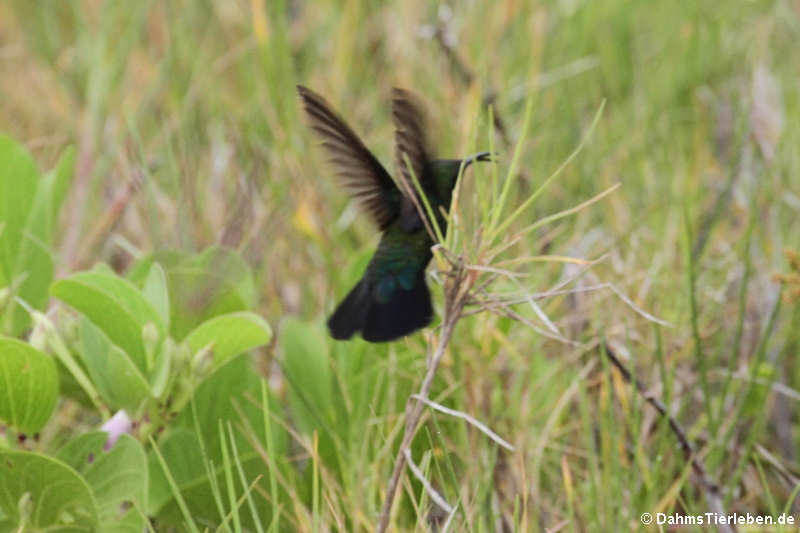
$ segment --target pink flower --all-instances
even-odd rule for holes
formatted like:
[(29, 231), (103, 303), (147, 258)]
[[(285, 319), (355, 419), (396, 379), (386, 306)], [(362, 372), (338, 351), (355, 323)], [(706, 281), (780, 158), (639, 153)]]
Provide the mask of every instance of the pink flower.
[(131, 432), (132, 428), (132, 421), (124, 410), (120, 410), (111, 418), (102, 425), (101, 430), (107, 432), (108, 437), (103, 450), (107, 451), (110, 450), (122, 434)]

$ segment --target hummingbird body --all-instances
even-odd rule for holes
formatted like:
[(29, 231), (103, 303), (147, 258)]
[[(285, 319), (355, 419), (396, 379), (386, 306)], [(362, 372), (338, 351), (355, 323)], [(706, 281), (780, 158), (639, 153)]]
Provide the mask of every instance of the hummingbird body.
[(418, 180), (443, 232), (446, 228), (446, 221), (440, 212), (449, 210), (453, 189), (462, 164), (465, 168), (474, 161), (489, 161), (489, 153), (483, 152), (467, 159), (431, 159), (425, 139), (425, 127), (422, 111), (414, 96), (401, 89), (393, 89), (393, 116), (396, 132), (396, 157), (406, 193), (397, 186), (387, 172), (356, 135), (321, 96), (302, 86), (297, 87), (313, 129), (321, 136), (341, 179), (382, 231), (381, 240), (361, 279), (344, 298), (328, 321), (329, 331), (334, 339), (348, 339), (358, 332), (369, 342), (385, 342), (407, 335), (429, 324), (433, 315), (430, 295), (425, 278), (425, 270), (432, 256), (431, 248), (434, 243), (419, 210), (409, 194), (415, 194), (411, 179), (412, 173)]

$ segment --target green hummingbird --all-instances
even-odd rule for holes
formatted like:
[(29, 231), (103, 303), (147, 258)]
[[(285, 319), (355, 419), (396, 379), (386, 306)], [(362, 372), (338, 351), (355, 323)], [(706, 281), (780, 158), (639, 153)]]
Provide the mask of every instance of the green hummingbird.
[(463, 159), (433, 159), (426, 137), (427, 127), (419, 99), (407, 90), (396, 88), (392, 89), (392, 114), (395, 130), (395, 161), (401, 176), (399, 186), (361, 140), (324, 98), (310, 89), (298, 85), (297, 89), (312, 128), (319, 136), (342, 183), (382, 232), (380, 242), (362, 277), (341, 302), (327, 322), (331, 337), (340, 340), (350, 339), (357, 332), (368, 342), (387, 342), (407, 335), (429, 324), (433, 315), (430, 293), (425, 278), (425, 270), (432, 257), (433, 239), (425, 225), (431, 226), (417, 207), (420, 203), (412, 183), (412, 171), (429, 202), (440, 228), (445, 231), (446, 222), (441, 212), (449, 210), (453, 190), (461, 167), (467, 168), (473, 161), (491, 161), (490, 152), (481, 152)]

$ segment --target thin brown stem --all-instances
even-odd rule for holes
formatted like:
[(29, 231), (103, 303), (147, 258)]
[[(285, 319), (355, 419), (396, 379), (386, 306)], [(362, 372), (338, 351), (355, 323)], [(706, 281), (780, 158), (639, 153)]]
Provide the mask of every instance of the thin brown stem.
[[(420, 399), (427, 400), (434, 377), (440, 362), (445, 353), (455, 326), (461, 314), (466, 296), (466, 291), (462, 289), (461, 283), (457, 282), (445, 289), (445, 307), (441, 333), (432, 356), (428, 361), (427, 370), (418, 393), (407, 400), (405, 416), (406, 422), (403, 438), (398, 450), (376, 530), (377, 533), (384, 533), (388, 528), (392, 507), (401, 478), (406, 466), (406, 453), (409, 449), (417, 430), (425, 405)], [(464, 282), (463, 276), (458, 276), (456, 280)], [(460, 274), (464, 271), (459, 269)]]
[[(689, 461), (699, 487), (704, 494), (711, 510), (718, 515), (726, 515), (719, 487), (711, 478), (683, 429), (678, 422), (668, 411), (666, 407), (660, 400), (649, 393), (643, 385), (622, 362), (608, 344), (604, 343), (602, 348), (608, 359), (619, 372), (625, 381), (631, 384), (643, 399), (648, 403), (663, 417), (667, 419), (669, 427), (678, 440), (685, 457)], [(722, 533), (735, 533), (735, 527), (723, 523), (717, 525), (717, 530)]]

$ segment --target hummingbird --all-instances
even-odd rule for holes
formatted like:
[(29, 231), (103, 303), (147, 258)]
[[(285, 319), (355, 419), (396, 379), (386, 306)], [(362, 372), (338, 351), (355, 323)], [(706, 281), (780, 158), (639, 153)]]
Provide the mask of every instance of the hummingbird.
[(426, 197), (443, 233), (447, 223), (441, 211), (449, 211), (453, 189), (460, 171), (476, 161), (491, 161), (491, 152), (481, 152), (462, 159), (434, 159), (426, 137), (428, 129), (420, 100), (411, 92), (396, 87), (392, 91), (392, 116), (395, 132), (395, 157), (400, 179), (396, 182), (358, 136), (324, 98), (307, 87), (298, 85), (297, 89), (312, 130), (318, 135), (331, 163), (335, 168), (340, 182), (381, 231), (380, 242), (361, 278), (344, 298), (327, 321), (329, 332), (334, 339), (345, 340), (358, 333), (368, 342), (388, 342), (405, 336), (428, 325), (433, 317), (431, 297), (425, 278), (425, 270), (432, 257), (433, 236), (430, 231), (430, 221), (420, 208), (421, 204), (412, 184), (412, 172)]

